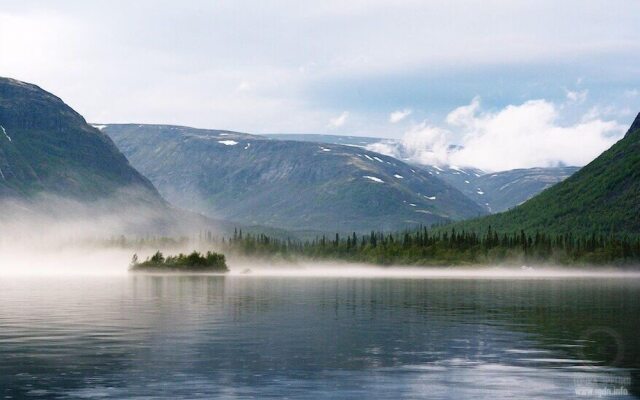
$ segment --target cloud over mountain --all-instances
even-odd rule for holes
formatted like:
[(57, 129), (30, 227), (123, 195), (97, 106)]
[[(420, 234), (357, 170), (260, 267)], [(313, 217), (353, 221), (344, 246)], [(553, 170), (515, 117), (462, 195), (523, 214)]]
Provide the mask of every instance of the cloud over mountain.
[(374, 144), (370, 149), (387, 154), (409, 159), (424, 164), (450, 164), (474, 167), (491, 171), (499, 171), (517, 168), (546, 167), (562, 165), (585, 165), (621, 138), (624, 132), (624, 127), (613, 121), (586, 115), (577, 122), (568, 124), (561, 124), (560, 106), (547, 100), (530, 100), (518, 105), (509, 105), (497, 111), (483, 111), (480, 100), (477, 96), (467, 105), (456, 108), (447, 115), (443, 126), (436, 126), (424, 122), (409, 129), (400, 141)]

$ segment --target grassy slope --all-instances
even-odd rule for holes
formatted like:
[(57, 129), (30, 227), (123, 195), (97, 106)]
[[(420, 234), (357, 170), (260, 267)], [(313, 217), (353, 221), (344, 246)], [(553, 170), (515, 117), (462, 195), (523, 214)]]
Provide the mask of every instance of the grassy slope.
[(612, 229), (619, 234), (640, 235), (640, 114), (624, 138), (568, 179), (546, 190), (539, 195), (510, 211), (486, 217), (458, 223), (454, 227), (469, 230), (484, 231), (490, 226), (499, 231), (508, 232), (523, 230), (530, 232), (538, 230), (550, 233), (574, 233), (578, 234), (609, 233)]
[(155, 204), (162, 204), (162, 200), (150, 182), (133, 168), (107, 135), (87, 124), (83, 118), (57, 97), (34, 85), (6, 78), (0, 78), (0, 171), (0, 196), (7, 195), (14, 197), (29, 198), (41, 192), (84, 200), (92, 200), (111, 195), (124, 188), (135, 188), (143, 199)]

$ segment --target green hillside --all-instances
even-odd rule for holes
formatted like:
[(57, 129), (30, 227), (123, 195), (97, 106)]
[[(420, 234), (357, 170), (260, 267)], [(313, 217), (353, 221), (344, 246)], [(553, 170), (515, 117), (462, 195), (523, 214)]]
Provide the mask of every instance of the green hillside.
[(353, 146), (270, 139), (265, 137), (233, 132), (160, 125), (108, 124), (101, 127), (115, 142), (135, 167), (149, 178), (167, 200), (178, 207), (198, 212), (213, 218), (230, 220), (245, 225), (260, 225), (295, 231), (307, 230), (327, 232), (340, 232), (402, 229), (475, 217), (486, 213), (481, 207), (438, 178), (396, 159)]
[(86, 123), (83, 117), (68, 106), (62, 100), (34, 85), (7, 78), (0, 78), (0, 198), (30, 199), (41, 192), (79, 200), (95, 200), (117, 194), (129, 200), (135, 200), (153, 204), (164, 204), (163, 200), (149, 181), (134, 169), (108, 136)]
[(523, 230), (530, 232), (539, 231), (549, 233), (600, 234), (608, 234), (613, 231), (619, 235), (629, 234), (634, 236), (640, 234), (640, 113), (624, 138), (610, 148), (589, 164), (564, 181), (548, 189), (521, 205), (507, 212), (456, 224), (456, 228), (478, 231), (485, 231), (490, 226), (497, 231), (510, 232)]

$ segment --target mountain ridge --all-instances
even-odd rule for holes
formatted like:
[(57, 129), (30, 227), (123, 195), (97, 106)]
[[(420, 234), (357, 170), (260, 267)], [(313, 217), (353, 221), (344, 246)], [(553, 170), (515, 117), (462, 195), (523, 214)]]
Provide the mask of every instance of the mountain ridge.
[[(9, 78), (0, 78), (0, 200), (3, 210), (0, 214), (0, 226), (21, 228), (25, 224), (36, 234), (54, 226), (88, 226), (93, 231), (108, 235), (117, 234), (181, 234), (190, 232), (195, 227), (213, 227), (215, 222), (198, 215), (173, 208), (160, 195), (151, 182), (134, 168), (109, 137), (96, 128), (89, 125), (84, 118), (60, 98), (36, 85)], [(11, 234), (12, 229), (8, 229), (2, 233)], [(76, 233), (82, 236), (84, 228)]]
[(486, 230), (490, 226), (497, 231), (516, 231), (523, 230), (527, 232), (538, 231), (552, 233), (640, 235), (640, 113), (623, 138), (595, 159), (566, 180), (553, 186), (521, 205), (509, 211), (482, 218), (455, 224), (456, 228), (478, 231)]
[(393, 158), (352, 146), (269, 139), (263, 136), (216, 130), (202, 130), (171, 126), (135, 124), (106, 124), (104, 132), (110, 135), (136, 168), (149, 177), (167, 199), (180, 207), (203, 213), (211, 217), (292, 230), (341, 231), (402, 228), (408, 226), (427, 225), (483, 214), (482, 208), (442, 181)]
[[(270, 138), (280, 140), (290, 140), (311, 142), (327, 144), (340, 144), (363, 148), (375, 152), (379, 148), (394, 148), (395, 152), (381, 152), (434, 175), (460, 191), (490, 213), (502, 212), (514, 207), (533, 197), (545, 189), (565, 179), (580, 168), (569, 166), (522, 168), (496, 172), (489, 172), (472, 167), (460, 167), (453, 165), (432, 165), (419, 163), (412, 159), (408, 153), (403, 153), (404, 149), (403, 145), (395, 139), (344, 135), (310, 134), (265, 134)], [(451, 151), (457, 150), (461, 146), (450, 146)], [(495, 185), (500, 180), (501, 185)]]
[(139, 189), (142, 200), (160, 205), (163, 201), (149, 180), (134, 169), (109, 137), (87, 123), (84, 118), (56, 96), (35, 85), (9, 78), (0, 78), (0, 186), (0, 195), (22, 198), (28, 198), (39, 192), (46, 192), (76, 198), (95, 199), (109, 195), (129, 186)]

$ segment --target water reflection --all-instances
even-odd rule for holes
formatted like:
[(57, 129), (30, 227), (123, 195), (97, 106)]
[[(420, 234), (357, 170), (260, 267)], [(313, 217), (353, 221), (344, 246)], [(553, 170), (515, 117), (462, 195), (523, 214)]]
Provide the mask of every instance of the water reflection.
[(307, 278), (220, 276), (134, 276), (126, 277), (19, 277), (0, 281), (0, 393), (7, 398), (96, 397), (113, 398), (155, 396), (171, 398), (252, 397), (293, 397), (460, 398), (471, 397), (504, 398), (595, 396), (627, 391), (629, 396), (638, 395), (640, 285), (637, 280), (608, 279), (463, 280)]

